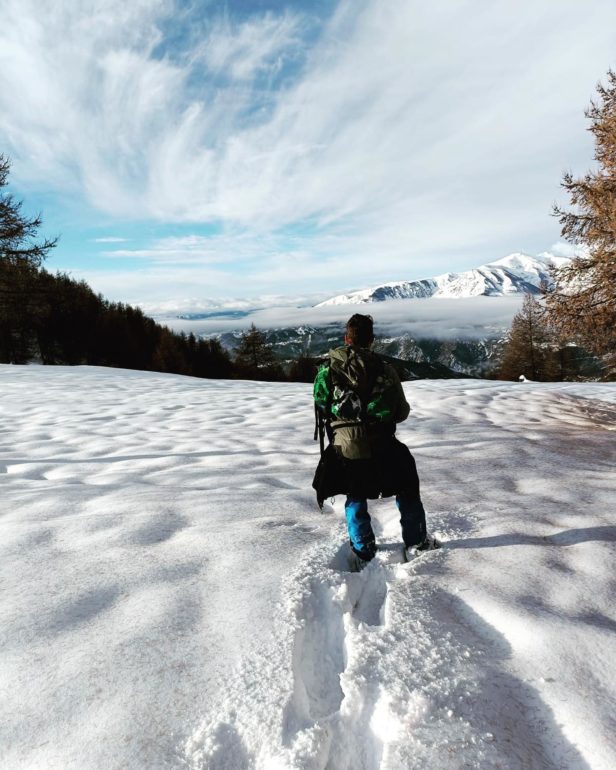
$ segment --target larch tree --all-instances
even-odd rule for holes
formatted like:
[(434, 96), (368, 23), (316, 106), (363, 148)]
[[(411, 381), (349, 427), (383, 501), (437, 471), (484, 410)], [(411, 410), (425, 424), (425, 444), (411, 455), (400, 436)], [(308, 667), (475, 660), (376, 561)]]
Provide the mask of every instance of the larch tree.
[(268, 343), (263, 332), (256, 328), (254, 322), (249, 329), (241, 335), (239, 344), (235, 350), (235, 362), (242, 374), (255, 379), (264, 380), (283, 380), (285, 376), (281, 366), (278, 362), (272, 348)]
[(555, 212), (561, 224), (563, 238), (579, 246), (584, 255), (575, 257), (572, 263), (554, 272), (555, 286), (545, 294), (548, 321), (562, 334), (574, 340), (602, 359), (607, 376), (616, 377), (616, 72), (609, 70), (606, 85), (598, 84), (598, 99), (592, 102), (586, 113), (590, 121), (589, 131), (594, 135), (597, 168), (576, 179), (569, 173), (564, 175), (562, 185), (569, 195), (572, 209), (566, 210), (556, 207)]
[(532, 380), (545, 380), (552, 379), (553, 372), (551, 335), (545, 319), (544, 309), (534, 296), (526, 293), (521, 310), (513, 318), (499, 373), (500, 378), (516, 380), (522, 375)]
[(235, 350), (235, 361), (241, 366), (256, 370), (271, 366), (277, 362), (271, 348), (267, 343), (265, 336), (253, 323), (248, 331), (241, 334), (239, 344)]

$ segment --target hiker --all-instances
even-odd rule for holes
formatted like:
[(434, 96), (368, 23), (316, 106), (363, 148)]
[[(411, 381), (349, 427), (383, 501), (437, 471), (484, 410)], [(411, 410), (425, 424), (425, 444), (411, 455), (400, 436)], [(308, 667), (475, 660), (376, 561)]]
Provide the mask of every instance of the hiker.
[(350, 543), (358, 570), (375, 556), (377, 548), (366, 500), (396, 495), (407, 558), (415, 551), (430, 550), (441, 546), (437, 539), (427, 533), (425, 513), (420, 496), (419, 480), (414, 459), (407, 447), (395, 438), (396, 424), (408, 418), (410, 409), (395, 369), (370, 350), (374, 340), (372, 316), (356, 314), (347, 321), (344, 346), (331, 350), (328, 363), (320, 368), (314, 383), (315, 410), (326, 426), (330, 444), (323, 452), (313, 482), (321, 508), (325, 498), (346, 493), (345, 511)]

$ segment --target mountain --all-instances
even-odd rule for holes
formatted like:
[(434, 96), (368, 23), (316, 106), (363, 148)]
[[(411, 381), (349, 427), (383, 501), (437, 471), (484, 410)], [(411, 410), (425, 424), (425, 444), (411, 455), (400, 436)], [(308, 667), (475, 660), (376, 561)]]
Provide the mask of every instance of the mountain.
[[(251, 319), (263, 332), (278, 358), (286, 365), (302, 354), (315, 358), (325, 355), (330, 348), (342, 344), (342, 330), (348, 317), (359, 304), (382, 303), (374, 312), (378, 324), (376, 350), (396, 360), (409, 378), (424, 377), (487, 376), (498, 367), (512, 317), (518, 311), (523, 293), (539, 293), (541, 283), (551, 284), (550, 268), (566, 264), (570, 259), (545, 252), (537, 256), (515, 253), (472, 270), (412, 281), (387, 283), (376, 287), (333, 297), (310, 308), (285, 309), (283, 313), (256, 311)], [(232, 352), (238, 345), (241, 329), (215, 330), (210, 326), (209, 336), (213, 332), (225, 348)], [(415, 301), (422, 298), (433, 298), (433, 302)]]
[(550, 268), (560, 266), (569, 262), (568, 258), (555, 256), (547, 252), (536, 256), (519, 253), (513, 253), (501, 259), (468, 271), (457, 273), (448, 273), (434, 277), (409, 281), (386, 283), (379, 286), (336, 296), (318, 304), (317, 307), (346, 304), (363, 304), (398, 299), (440, 297), (454, 298), (480, 296), (500, 296), (529, 293), (538, 294), (542, 283), (551, 284)]
[[(403, 332), (378, 338), (374, 349), (395, 365), (404, 381), (421, 378), (444, 379), (465, 376), (482, 376), (497, 364), (504, 342), (504, 329), (503, 333), (494, 337), (487, 335), (485, 339), (462, 339), (442, 340), (430, 338), (415, 337)], [(289, 328), (263, 329), (266, 340), (282, 363), (289, 364), (303, 354), (317, 359), (326, 355), (330, 349), (342, 344), (341, 323)], [(239, 344), (241, 330), (216, 335), (222, 346), (232, 354)]]

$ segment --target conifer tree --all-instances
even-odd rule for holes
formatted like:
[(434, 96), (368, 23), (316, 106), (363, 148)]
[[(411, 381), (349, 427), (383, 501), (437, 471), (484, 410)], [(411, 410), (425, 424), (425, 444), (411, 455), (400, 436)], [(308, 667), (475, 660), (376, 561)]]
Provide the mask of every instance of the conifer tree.
[(176, 373), (181, 374), (188, 374), (188, 368), (183, 354), (180, 337), (163, 327), (160, 331), (158, 344), (153, 356), (152, 367), (155, 371)]
[(22, 213), (22, 203), (3, 190), (8, 184), (10, 163), (7, 157), (0, 153), (0, 360), (16, 363), (28, 361), (32, 354), (33, 329), (31, 321), (45, 303), (45, 297), (36, 283), (37, 271), (50, 249), (55, 246), (56, 240), (35, 240), (41, 224), (41, 216), (29, 218)]
[(253, 323), (248, 331), (244, 332), (240, 337), (240, 341), (235, 351), (235, 358), (237, 363), (241, 366), (256, 370), (270, 366), (277, 363), (271, 347), (267, 342), (265, 336)]
[(22, 212), (22, 202), (15, 199), (11, 194), (2, 191), (7, 186), (10, 163), (7, 157), (0, 153), (0, 263), (7, 264), (28, 265), (34, 267), (39, 267), (51, 248), (56, 245), (57, 239), (52, 240), (46, 239), (38, 242), (34, 239), (42, 223), (40, 215), (33, 218), (26, 217)]
[(520, 311), (514, 316), (500, 369), (500, 377), (504, 379), (517, 379), (522, 375), (532, 380), (545, 380), (553, 378), (551, 336), (544, 317), (544, 312), (539, 302), (530, 294), (526, 294)]
[(281, 380), (285, 379), (284, 373), (274, 354), (272, 347), (268, 344), (264, 333), (257, 329), (253, 323), (247, 331), (241, 334), (239, 344), (235, 350), (235, 362), (241, 376), (262, 380)]
[(590, 351), (603, 359), (607, 372), (616, 375), (616, 72), (609, 70), (606, 85), (598, 84), (598, 100), (592, 102), (585, 115), (591, 120), (589, 129), (594, 137), (597, 169), (577, 179), (568, 173), (564, 175), (562, 185), (568, 194), (573, 208), (569, 211), (555, 207), (555, 213), (559, 218), (564, 238), (583, 247), (585, 254), (572, 259), (571, 264), (555, 272), (555, 288), (547, 293), (546, 302), (549, 321), (563, 334), (574, 338)]
[(312, 358), (302, 351), (299, 357), (292, 362), (288, 374), (289, 381), (298, 382), (313, 383), (318, 370), (319, 359)]

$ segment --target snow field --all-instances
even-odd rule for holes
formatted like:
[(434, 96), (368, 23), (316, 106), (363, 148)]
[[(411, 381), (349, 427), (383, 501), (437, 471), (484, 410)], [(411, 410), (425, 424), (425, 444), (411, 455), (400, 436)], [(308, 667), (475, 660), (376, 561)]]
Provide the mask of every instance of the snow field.
[(447, 542), (444, 548), (400, 564), (398, 520), (392, 500), (370, 503), (380, 550), (377, 559), (358, 575), (347, 572), (342, 499), (320, 514), (309, 486), (316, 462), (309, 386), (215, 381), (105, 369), (1, 366), (0, 371), (0, 581), (0, 766), (12, 768), (206, 768), (213, 770), (476, 768), (611, 768), (616, 765), (614, 606), (614, 385), (426, 381), (404, 385), (414, 411), (399, 432), (417, 459), (429, 524)]
[[(609, 697), (614, 648), (611, 566), (616, 528), (608, 523), (614, 496), (612, 407), (563, 395), (562, 388), (474, 383), (417, 383), (407, 386), (416, 406), (414, 430), (426, 438), (413, 450), (424, 466), (432, 454), (442, 462), (436, 484), (451, 503), (451, 511), (437, 511), (434, 491), (425, 491), (426, 501), (433, 500), (431, 522), (448, 543), (443, 550), (422, 555), (409, 564), (391, 564), (398, 535), (396, 516), (389, 501), (371, 503), (381, 550), (378, 559), (359, 575), (346, 572), (343, 526), (332, 543), (312, 549), (286, 581), (275, 627), (288, 632), (273, 665), (271, 648), (258, 651), (253, 660), (268, 660), (267, 674), (255, 663), (224, 693), (228, 719), (256, 752), (244, 751), (241, 766), (265, 768), (393, 769), (434, 767), (453, 768), (609, 768), (615, 755)], [(203, 752), (204, 743), (220, 729), (220, 719), (205, 723), (186, 748), (194, 767), (229, 767), (234, 753), (223, 742)], [(289, 693), (284, 710), (275, 723), (263, 721), (264, 704), (253, 700), (255, 691), (267, 702), (269, 687), (278, 675)], [(594, 468), (588, 489), (580, 496), (579, 486), (591, 461)], [(584, 555), (586, 547), (597, 562), (594, 571)], [(336, 501), (335, 514), (342, 516), (341, 501)], [(569, 523), (595, 525), (564, 529)], [(612, 399), (613, 387), (600, 395)], [(220, 756), (220, 764), (211, 764), (211, 756)]]
[(97, 368), (0, 367), (0, 468), (1, 500), (0, 578), (3, 588), (0, 615), (0, 767), (54, 768), (177, 767), (183, 763), (181, 747), (193, 728), (194, 715), (205, 710), (251, 642), (269, 634), (271, 609), (279, 597), (279, 582), (306, 546), (324, 538), (323, 521), (306, 486), (305, 469), (315, 462), (312, 453), (302, 467), (301, 456), (313, 443), (293, 441), (293, 414), (309, 406), (309, 393), (297, 404), (290, 398), (284, 421), (276, 420), (282, 408), (269, 387), (253, 383), (220, 383)]

